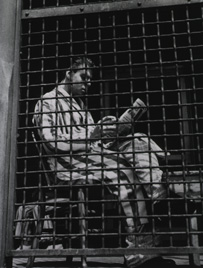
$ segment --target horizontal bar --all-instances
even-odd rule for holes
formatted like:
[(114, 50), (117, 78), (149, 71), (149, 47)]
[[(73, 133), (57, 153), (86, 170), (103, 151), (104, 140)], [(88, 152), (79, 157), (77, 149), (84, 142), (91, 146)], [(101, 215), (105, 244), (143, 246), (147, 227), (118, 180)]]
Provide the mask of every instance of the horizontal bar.
[(22, 11), (22, 19), (29, 19), (51, 17), (61, 16), (74, 15), (94, 13), (108, 12), (113, 11), (118, 11), (135, 9), (140, 8), (168, 6), (175, 5), (191, 4), (198, 3), (202, 3), (203, 1), (203, 0), (169, 0), (165, 1), (161, 0), (130, 0), (126, 1), (120, 1), (105, 3), (86, 4), (82, 5), (78, 5), (58, 7), (47, 8), (37, 9), (31, 9), (33, 10), (26, 9)]
[(59, 257), (71, 255), (78, 256), (82, 255), (95, 256), (115, 256), (131, 254), (140, 254), (151, 254), (151, 255), (159, 253), (160, 254), (164, 254), (169, 255), (173, 254), (178, 255), (182, 255), (194, 253), (203, 253), (203, 247), (171, 247), (143, 248), (138, 247), (134, 248), (105, 248), (93, 249), (89, 248), (83, 249), (73, 249), (49, 250), (45, 249), (45, 250), (41, 249), (31, 250), (11, 250), (11, 251), (7, 253), (7, 257), (11, 256), (16, 257), (28, 257), (32, 256), (39, 257)]

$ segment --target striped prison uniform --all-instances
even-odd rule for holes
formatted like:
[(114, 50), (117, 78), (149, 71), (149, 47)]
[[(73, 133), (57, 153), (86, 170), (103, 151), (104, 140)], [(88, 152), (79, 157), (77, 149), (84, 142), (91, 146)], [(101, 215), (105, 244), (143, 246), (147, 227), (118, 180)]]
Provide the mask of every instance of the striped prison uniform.
[(48, 162), (51, 170), (54, 171), (60, 184), (64, 184), (71, 181), (73, 184), (83, 180), (87, 182), (91, 181), (104, 184), (109, 189), (112, 194), (116, 195), (121, 202), (122, 208), (126, 218), (126, 229), (130, 232), (138, 225), (147, 223), (147, 215), (143, 192), (141, 184), (142, 183), (148, 196), (157, 199), (165, 193), (161, 183), (162, 172), (159, 168), (156, 154), (162, 153), (162, 151), (154, 141), (150, 140), (145, 134), (138, 133), (131, 138), (117, 144), (117, 148), (106, 149), (101, 146), (91, 146), (91, 135), (95, 127), (94, 121), (91, 115), (85, 107), (81, 99), (77, 101), (68, 94), (64, 89), (64, 85), (60, 84), (58, 87), (47, 93), (37, 102), (33, 119), (33, 123), (37, 126), (40, 138), (44, 143), (44, 147), (48, 156)]

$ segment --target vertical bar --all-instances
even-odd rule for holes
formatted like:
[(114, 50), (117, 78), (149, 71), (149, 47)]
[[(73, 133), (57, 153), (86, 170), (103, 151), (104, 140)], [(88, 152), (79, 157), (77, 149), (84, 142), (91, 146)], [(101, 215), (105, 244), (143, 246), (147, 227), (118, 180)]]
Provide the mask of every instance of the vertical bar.
[[(131, 38), (130, 19), (130, 12), (127, 12), (127, 29), (128, 55), (128, 61), (130, 77), (130, 97), (131, 105), (133, 106), (134, 101), (133, 80), (133, 74), (132, 55)], [(138, 204), (140, 200), (138, 200), (137, 193), (136, 176), (136, 172), (133, 172), (133, 177), (134, 185), (132, 185), (134, 194), (133, 196), (135, 204), (136, 215), (139, 215), (138, 210)], [(136, 149), (134, 145), (136, 143), (132, 142), (132, 149), (131, 156), (132, 154), (133, 163), (136, 163), (135, 157), (135, 153), (134, 153)], [(139, 219), (134, 221), (135, 223), (135, 229), (134, 231), (138, 230), (138, 228), (137, 223), (142, 219)], [(134, 135), (134, 129), (133, 122), (131, 122), (131, 132), (130, 134)], [(119, 221), (119, 226), (120, 232), (121, 234), (121, 221)], [(121, 236), (119, 236), (119, 242), (121, 246)], [(136, 237), (132, 238), (136, 241)], [(119, 216), (121, 212), (122, 211), (119, 211)]]
[(117, 115), (119, 110), (118, 101), (118, 81), (117, 83), (118, 79), (118, 71), (117, 54), (117, 48), (116, 48), (117, 46), (116, 39), (117, 41), (116, 36), (116, 30), (115, 15), (113, 15), (112, 18), (113, 35), (113, 50), (114, 66), (114, 75), (115, 89), (116, 109)]
[[(192, 74), (192, 87), (194, 90), (194, 108), (195, 114), (194, 112), (195, 120), (195, 127), (196, 133), (199, 133), (198, 119), (197, 116), (198, 116), (197, 107), (196, 102), (197, 104), (197, 99), (195, 91), (196, 86), (194, 73), (195, 74), (194, 66), (194, 62), (192, 48), (191, 35), (190, 26), (190, 22), (188, 6), (186, 6), (186, 18), (187, 28), (188, 42), (190, 57), (191, 66)], [(189, 221), (188, 226), (188, 236), (190, 235), (191, 246), (196, 247), (200, 246), (199, 245), (199, 239), (198, 235), (193, 234), (189, 233), (198, 230), (198, 226), (197, 217), (193, 217), (189, 216), (188, 221)], [(198, 254), (194, 254), (190, 255), (190, 260), (194, 265), (199, 266), (200, 266), (200, 255)], [(200, 151), (200, 142), (198, 134), (196, 137), (197, 143), (197, 151), (198, 163), (201, 163)], [(201, 172), (201, 168), (200, 167), (199, 172)], [(187, 207), (186, 208), (186, 212), (188, 212)]]
[[(11, 213), (13, 213), (13, 203), (9, 203), (13, 201), (13, 188), (9, 189), (9, 186), (13, 187), (13, 183), (12, 179), (9, 175), (9, 168), (11, 173), (14, 165), (16, 164), (8, 160), (13, 159), (13, 155), (9, 149), (13, 148), (15, 138), (13, 136), (14, 132), (16, 135), (16, 130), (11, 134), (11, 127), (14, 131), (16, 122), (15, 123), (16, 101), (17, 94), (16, 85), (14, 83), (12, 75), (15, 61), (15, 48), (17, 52), (17, 44), (19, 40), (17, 29), (20, 29), (16, 27), (17, 11), (20, 12), (17, 8), (17, 1), (9, 0), (7, 1), (0, 1), (0, 34), (1, 38), (0, 55), (0, 70), (1, 74), (0, 79), (1, 83), (0, 102), (1, 111), (0, 116), (1, 127), (0, 132), (0, 178), (1, 176), (0, 185), (0, 200), (2, 205), (0, 207), (0, 238), (1, 236), (0, 245), (0, 267), (4, 267), (5, 256), (7, 248), (6, 247), (6, 242), (9, 236), (9, 242), (11, 242), (10, 237), (7, 232), (11, 227), (12, 222), (8, 222), (8, 218), (12, 217)], [(17, 79), (17, 72), (15, 68), (15, 76)], [(12, 195), (11, 201), (7, 198)], [(11, 249), (11, 243), (7, 246)], [(11, 40), (15, 40), (16, 37), (16, 42), (11, 42)], [(17, 70), (18, 66), (16, 66)]]
[[(13, 230), (14, 208), (14, 203), (16, 197), (14, 193), (16, 184), (16, 163), (17, 149), (15, 140), (17, 136), (17, 129), (18, 119), (16, 115), (18, 112), (19, 107), (18, 106), (18, 98), (20, 82), (19, 80), (20, 58), (20, 42), (21, 20), (21, 16), (22, 2), (18, 1), (16, 4), (16, 9), (15, 26), (13, 28), (15, 32), (14, 49), (14, 61), (15, 65), (13, 75), (13, 80), (12, 84), (14, 89), (16, 89), (12, 91), (12, 97), (10, 101), (11, 107), (13, 108), (11, 111), (11, 139), (12, 143), (10, 146), (9, 151), (11, 152), (9, 162), (11, 166), (9, 173), (9, 184), (8, 188), (9, 190), (7, 195), (9, 200), (7, 226), (6, 230), (3, 231), (7, 233), (6, 245), (4, 245), (5, 251), (7, 252), (13, 248)], [(7, 267), (12, 267), (12, 257), (7, 258)], [(0, 267), (2, 266), (1, 259), (2, 261), (1, 251), (0, 256)], [(3, 236), (4, 235), (0, 234), (1, 238), (1, 242), (3, 240)], [(0, 32), (2, 37), (1, 30)], [(6, 134), (9, 135), (9, 133)], [(1, 244), (0, 247), (1, 250)]]
[[(133, 78), (133, 67), (136, 68), (133, 66), (132, 57), (132, 53), (133, 49), (131, 43), (131, 31), (130, 24), (131, 26), (130, 16), (130, 12), (127, 12), (127, 34), (128, 52), (127, 50), (128, 56), (128, 61), (130, 77), (130, 99), (131, 105), (132, 107), (135, 100), (134, 101), (134, 97)], [(133, 187), (133, 196), (134, 200), (133, 201), (134, 203), (135, 213), (138, 217), (140, 216), (139, 214), (138, 203), (145, 202), (145, 201), (139, 199), (138, 195), (137, 194), (137, 190), (140, 185), (137, 185), (137, 181), (136, 172), (133, 172), (133, 185), (130, 187)], [(135, 152), (136, 151), (135, 144), (136, 143), (132, 142), (132, 147), (131, 156), (135, 167), (136, 165), (136, 160), (134, 151)], [(136, 232), (139, 228), (139, 222), (143, 220), (140, 218), (138, 218), (138, 219), (134, 221), (135, 228), (134, 232)], [(132, 135), (133, 136), (135, 134), (133, 120), (131, 122), (131, 126), (130, 135)], [(135, 234), (133, 239), (136, 241), (136, 236)], [(119, 216), (120, 214), (122, 212), (119, 212)], [(119, 223), (121, 224), (121, 220)], [(121, 230), (121, 225), (120, 228)]]
[[(183, 134), (183, 127), (181, 119), (182, 119), (182, 113), (181, 98), (179, 89), (180, 89), (179, 70), (178, 61), (178, 57), (176, 41), (176, 35), (175, 26), (176, 24), (174, 10), (171, 10), (171, 17), (173, 36), (173, 45), (175, 61), (176, 80), (177, 89), (178, 105), (178, 115), (180, 120), (179, 123), (179, 129), (180, 133), (179, 138), (180, 136), (180, 141), (181, 149), (180, 147), (181, 159), (181, 165), (183, 173), (183, 181), (185, 178), (185, 161), (183, 149), (184, 149)], [(183, 182), (184, 192), (185, 195), (185, 182)], [(188, 243), (188, 235), (187, 237), (187, 245)]]
[(127, 32), (128, 48), (128, 61), (130, 77), (130, 94), (131, 104), (132, 106), (134, 101), (133, 96), (134, 95), (133, 88), (133, 80), (132, 82), (133, 77), (133, 73), (132, 58), (132, 52), (131, 41), (131, 37), (130, 20), (130, 14), (131, 13), (127, 12)]
[[(27, 68), (27, 83), (26, 81), (27, 87), (23, 89), (26, 90), (25, 97), (25, 110), (23, 116), (24, 114), (25, 120), (25, 127), (24, 142), (23, 140), (24, 146), (24, 156), (23, 154), (24, 159), (23, 168), (24, 166), (23, 175), (23, 188), (24, 186), (23, 193), (23, 199), (22, 203), (23, 209), (25, 212), (26, 198), (26, 190), (25, 188), (27, 184), (27, 162), (28, 150), (27, 146), (28, 140), (28, 131), (26, 127), (28, 127), (29, 101), (30, 80), (30, 73), (29, 75), (30, 69), (30, 57), (31, 33), (31, 22), (29, 22), (28, 27), (28, 49)], [(22, 243), (29, 238), (23, 235), (25, 234), (22, 234), (22, 239), (21, 243)], [(24, 216), (24, 211), (23, 214)]]
[[(45, 201), (44, 200), (42, 190), (42, 164), (41, 159), (43, 158), (40, 158), (39, 163), (39, 170), (41, 171), (39, 175), (38, 176), (38, 202), (41, 204), (37, 205), (38, 207), (38, 212), (37, 214), (38, 216), (35, 223), (34, 233), (32, 239), (31, 248), (34, 249), (39, 248), (39, 241), (40, 237), (39, 237), (42, 233), (43, 224), (43, 220), (42, 218), (44, 214), (44, 204), (41, 203)], [(27, 94), (26, 101), (29, 102), (30, 84), (30, 78), (29, 74), (30, 70), (30, 63), (31, 57), (30, 55), (31, 37), (32, 32), (31, 31), (32, 26), (31, 22), (29, 22), (28, 35), (28, 44), (29, 48), (28, 49), (28, 55), (27, 76)], [(35, 257), (31, 255), (28, 259), (26, 267), (32, 267), (34, 263)], [(43, 78), (44, 62), (45, 61), (41, 60), (41, 70), (40, 81), (42, 84)], [(42, 156), (42, 150), (41, 143), (38, 148), (39, 148), (39, 156)], [(43, 55), (44, 45), (44, 38), (42, 35), (42, 53)], [(29, 125), (27, 120), (25, 123), (25, 128), (30, 126)], [(43, 89), (44, 88), (40, 87), (40, 90), (43, 95)], [(26, 208), (26, 201), (24, 205), (24, 197), (23, 199), (23, 206), (25, 205)], [(44, 30), (43, 24), (42, 26), (42, 30)], [(25, 186), (27, 185), (25, 181)], [(27, 156), (27, 154), (24, 155)]]
[(59, 25), (59, 21), (57, 18), (56, 23), (56, 84), (60, 83), (59, 82), (59, 72), (58, 74), (59, 66), (59, 32), (60, 30)]
[[(57, 171), (58, 173), (57, 166), (57, 159), (55, 156), (55, 168), (56, 170), (55, 174), (54, 183), (56, 186), (54, 189), (54, 202), (53, 207), (54, 205), (54, 211), (53, 215), (54, 219), (53, 226), (53, 248), (57, 247), (56, 246), (57, 232), (56, 232), (58, 221), (56, 217), (57, 217), (57, 199), (58, 195), (57, 180)], [(55, 43), (56, 41), (55, 50), (56, 64), (56, 68), (58, 71), (58, 54), (59, 46), (58, 48), (59, 32), (59, 23), (58, 18), (55, 23), (56, 34), (56, 38)], [(58, 93), (56, 89), (56, 94), (55, 98), (56, 98), (55, 102), (56, 108), (56, 126), (55, 126), (57, 130), (56, 131), (57, 134), (58, 130), (58, 108)], [(57, 70), (56, 73), (56, 87), (58, 87), (59, 83), (58, 76), (58, 72)], [(58, 154), (57, 149), (57, 142), (59, 141), (55, 140), (55, 155), (57, 155)], [(56, 138), (57, 140), (57, 135), (56, 134)]]
[[(194, 100), (194, 110), (195, 128), (195, 132), (198, 133), (200, 132), (198, 122), (199, 118), (198, 117), (197, 102), (196, 87), (195, 72), (194, 63), (193, 52), (191, 36), (190, 21), (189, 14), (189, 10), (187, 6), (186, 9), (186, 19), (187, 29), (188, 43), (190, 59), (191, 70), (192, 74), (191, 73), (192, 79), (193, 98)], [(201, 149), (199, 135), (196, 135), (196, 147), (197, 153), (198, 163), (201, 163)], [(201, 167), (199, 170), (200, 174), (201, 172)]]
[[(189, 227), (191, 232), (195, 232), (196, 231), (197, 233), (198, 229), (198, 223), (197, 219), (198, 220), (197, 216), (193, 215), (195, 216), (189, 217)], [(200, 268), (201, 264), (200, 259), (200, 254), (191, 254), (189, 255), (190, 259), (190, 264), (195, 266), (199, 266)], [(197, 248), (199, 247), (199, 235), (197, 234), (191, 234), (191, 246)], [(196, 213), (196, 212), (197, 211), (193, 212)]]
[[(81, 187), (78, 191), (78, 205), (79, 219), (80, 217), (79, 221), (81, 240), (81, 245), (82, 249), (85, 249), (86, 247), (86, 224), (85, 213), (86, 215), (85, 206), (85, 198), (84, 193)], [(82, 268), (86, 268), (87, 267), (86, 256), (82, 256), (81, 258), (82, 262)]]
[[(167, 135), (166, 124), (166, 105), (165, 96), (164, 79), (164, 75), (162, 53), (161, 39), (160, 22), (159, 12), (162, 12), (158, 9), (156, 9), (156, 16), (157, 36), (158, 46), (159, 64), (160, 73), (161, 91), (161, 97), (162, 115), (163, 128), (164, 142), (164, 149), (165, 161), (167, 158), (167, 150), (168, 150), (167, 146), (166, 133)], [(172, 232), (170, 209), (170, 202), (171, 201), (167, 202), (167, 206), (169, 219), (169, 233)], [(167, 196), (171, 196), (169, 194), (169, 187), (167, 187)], [(170, 243), (172, 246), (172, 237), (170, 234)]]
[[(70, 38), (70, 64), (72, 67), (72, 63), (73, 57), (72, 59), (73, 53), (73, 18), (71, 15), (69, 19), (70, 23), (70, 32), (69, 30)], [(70, 235), (73, 231), (73, 225), (74, 227), (73, 220), (73, 215), (72, 206), (70, 203), (69, 208), (69, 233)], [(72, 178), (72, 173), (71, 171), (70, 178), (70, 184), (69, 188), (70, 200), (73, 200), (73, 195)], [(71, 236), (69, 236), (69, 248), (71, 248), (72, 244)], [(70, 157), (70, 164), (72, 167), (72, 157)], [(70, 142), (70, 151), (72, 150), (72, 146)], [(72, 129), (70, 126), (71, 136), (72, 134)], [(70, 99), (70, 103), (72, 106), (72, 102)]]
[[(86, 212), (88, 212), (89, 203), (88, 202), (89, 193), (88, 182), (88, 156), (86, 156), (85, 170), (86, 169), (87, 170), (86, 174), (85, 189), (84, 187), (85, 193), (85, 194), (83, 198), (83, 202), (85, 202), (80, 204), (82, 207), (83, 205), (82, 221), (83, 228), (82, 231), (82, 248), (86, 248), (88, 245), (88, 232), (86, 216)], [(88, 58), (87, 45), (87, 19), (88, 18), (84, 17), (84, 55), (87, 59)], [(88, 152), (88, 127), (87, 123), (88, 124), (87, 120), (86, 120), (85, 124), (86, 124), (85, 142), (86, 148), (86, 152)], [(87, 267), (87, 259), (86, 255), (83, 255), (81, 259), (82, 261), (82, 266), (83, 268)], [(87, 92), (86, 93), (85, 99), (86, 105), (88, 108), (88, 101)], [(81, 112), (85, 112), (86, 119), (87, 118), (88, 118), (88, 113), (87, 108), (84, 109), (86, 110)], [(86, 68), (89, 66), (85, 66), (85, 70), (86, 76), (87, 77), (87, 73), (88, 69)], [(87, 79), (86, 80), (86, 84), (85, 85), (87, 91), (87, 89)]]
[[(145, 13), (143, 12), (141, 12), (141, 20), (142, 36), (143, 50), (144, 62), (142, 63), (144, 67), (144, 74), (145, 84), (146, 106), (149, 107), (150, 107), (150, 97), (148, 71), (148, 62), (147, 53), (148, 55), (147, 46), (147, 40), (146, 31), (145, 26), (146, 28), (145, 21)], [(151, 123), (149, 119), (147, 122), (147, 132), (148, 144), (149, 144), (148, 148), (149, 160), (150, 178), (150, 187), (152, 191), (152, 178), (151, 161), (150, 144), (149, 139), (150, 141), (151, 133), (151, 127), (150, 125)], [(154, 215), (154, 207), (152, 202), (150, 202), (150, 207), (152, 215)], [(148, 108), (147, 111), (147, 118), (150, 118), (150, 112)]]
[[(119, 111), (118, 94), (119, 96), (118, 87), (118, 71), (117, 52), (117, 44), (116, 29), (117, 25), (116, 24), (116, 17), (113, 13), (112, 18), (113, 36), (113, 49), (114, 67), (114, 76), (115, 90), (114, 95), (115, 93), (116, 107), (116, 117), (118, 118)], [(119, 168), (119, 162), (117, 159), (117, 163), (118, 181), (118, 214), (121, 215), (122, 215), (122, 203), (120, 203), (124, 200), (121, 200), (121, 184)], [(121, 233), (120, 221), (119, 219), (119, 232)], [(116, 141), (119, 142), (118, 137), (116, 137)], [(119, 158), (119, 154), (117, 153), (116, 157)], [(125, 220), (127, 221), (127, 217)], [(127, 187), (127, 186), (128, 185), (124, 186)], [(123, 206), (125, 206), (124, 204)], [(121, 244), (121, 241), (120, 242)]]
[[(183, 176), (184, 198), (183, 196), (185, 206), (185, 210), (186, 214), (188, 214), (187, 199), (186, 200), (187, 188), (186, 175), (187, 163), (186, 154), (184, 151), (185, 147), (185, 138), (184, 125), (184, 121), (182, 120), (184, 117), (183, 112), (182, 95), (181, 97), (182, 92), (180, 91), (178, 91), (178, 111), (180, 120), (179, 124), (180, 130), (181, 150), (182, 151), (181, 156), (181, 157)], [(180, 81), (180, 76), (179, 71), (178, 64), (176, 64), (176, 75), (177, 89), (181, 90)], [(188, 217), (186, 217), (186, 227), (187, 243), (188, 247), (190, 245), (189, 228), (189, 224)], [(173, 15), (174, 26), (176, 23), (174, 16)], [(176, 59), (178, 62), (178, 55), (176, 55)]]
[(163, 127), (164, 143), (164, 147), (165, 159), (167, 156), (167, 150), (168, 152), (167, 144), (166, 133), (167, 135), (166, 126), (166, 104), (165, 97), (164, 80), (163, 64), (162, 53), (161, 36), (160, 25), (159, 12), (161, 12), (161, 10), (157, 9), (156, 11), (157, 29), (158, 50), (159, 58), (160, 73), (161, 79), (160, 77), (161, 83), (161, 97), (162, 101), (161, 106), (162, 104), (163, 122)]
[[(104, 99), (106, 99), (107, 98), (103, 95), (107, 92), (105, 90), (105, 93), (103, 89), (104, 85), (103, 82), (103, 78), (102, 59), (102, 55), (101, 57), (102, 49), (102, 45), (101, 26), (101, 14), (98, 14), (98, 35), (99, 49), (98, 54), (99, 52), (99, 76), (100, 84), (99, 82), (100, 98), (100, 106), (101, 108), (100, 113), (100, 117), (103, 118), (106, 113), (103, 109), (104, 106), (106, 109)], [(105, 205), (102, 201), (101, 208), (101, 212), (102, 228), (102, 232), (104, 232), (105, 228), (105, 215), (104, 213)], [(104, 199), (104, 177), (104, 173), (102, 168), (102, 176), (101, 187), (102, 199)], [(104, 247), (105, 243), (104, 236), (102, 236), (102, 247)], [(101, 161), (103, 164), (103, 154), (101, 157)], [(101, 142), (101, 143), (103, 143), (103, 141), (102, 139)], [(103, 148), (103, 144), (102, 145)], [(103, 165), (102, 166), (103, 168)]]

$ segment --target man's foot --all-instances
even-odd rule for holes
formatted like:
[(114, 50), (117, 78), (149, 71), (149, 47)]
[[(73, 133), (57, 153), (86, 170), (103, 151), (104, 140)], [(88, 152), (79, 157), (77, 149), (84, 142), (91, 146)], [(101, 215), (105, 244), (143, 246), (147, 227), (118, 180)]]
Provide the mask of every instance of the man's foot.
[(176, 265), (175, 261), (171, 259), (167, 259), (160, 257), (156, 257), (152, 259), (147, 261), (140, 266), (138, 267), (142, 268), (146, 268), (150, 267), (148, 268), (161, 267), (167, 267), (171, 268), (176, 266)]
[(140, 254), (136, 254), (132, 259), (127, 261), (126, 258), (124, 264), (124, 265), (129, 268), (138, 268), (136, 267), (143, 268), (153, 268), (162, 267), (162, 268), (166, 267), (171, 268), (176, 267), (176, 262), (170, 259), (166, 259), (159, 256), (155, 257), (154, 257), (147, 255), (145, 256)]

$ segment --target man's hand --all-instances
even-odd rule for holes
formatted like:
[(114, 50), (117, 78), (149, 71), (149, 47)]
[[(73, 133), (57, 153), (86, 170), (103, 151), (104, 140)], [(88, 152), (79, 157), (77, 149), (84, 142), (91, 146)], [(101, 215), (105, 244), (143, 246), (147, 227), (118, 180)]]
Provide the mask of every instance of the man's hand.
[(116, 117), (112, 116), (106, 116), (98, 122), (97, 125), (94, 130), (92, 134), (91, 133), (91, 138), (96, 139), (98, 139), (110, 137), (116, 137), (117, 128), (116, 125), (117, 120)]
[(116, 117), (112, 116), (107, 116), (105, 117), (101, 120), (100, 120), (102, 135), (104, 137), (115, 137), (116, 135), (116, 128), (117, 130), (116, 124), (117, 120)]

